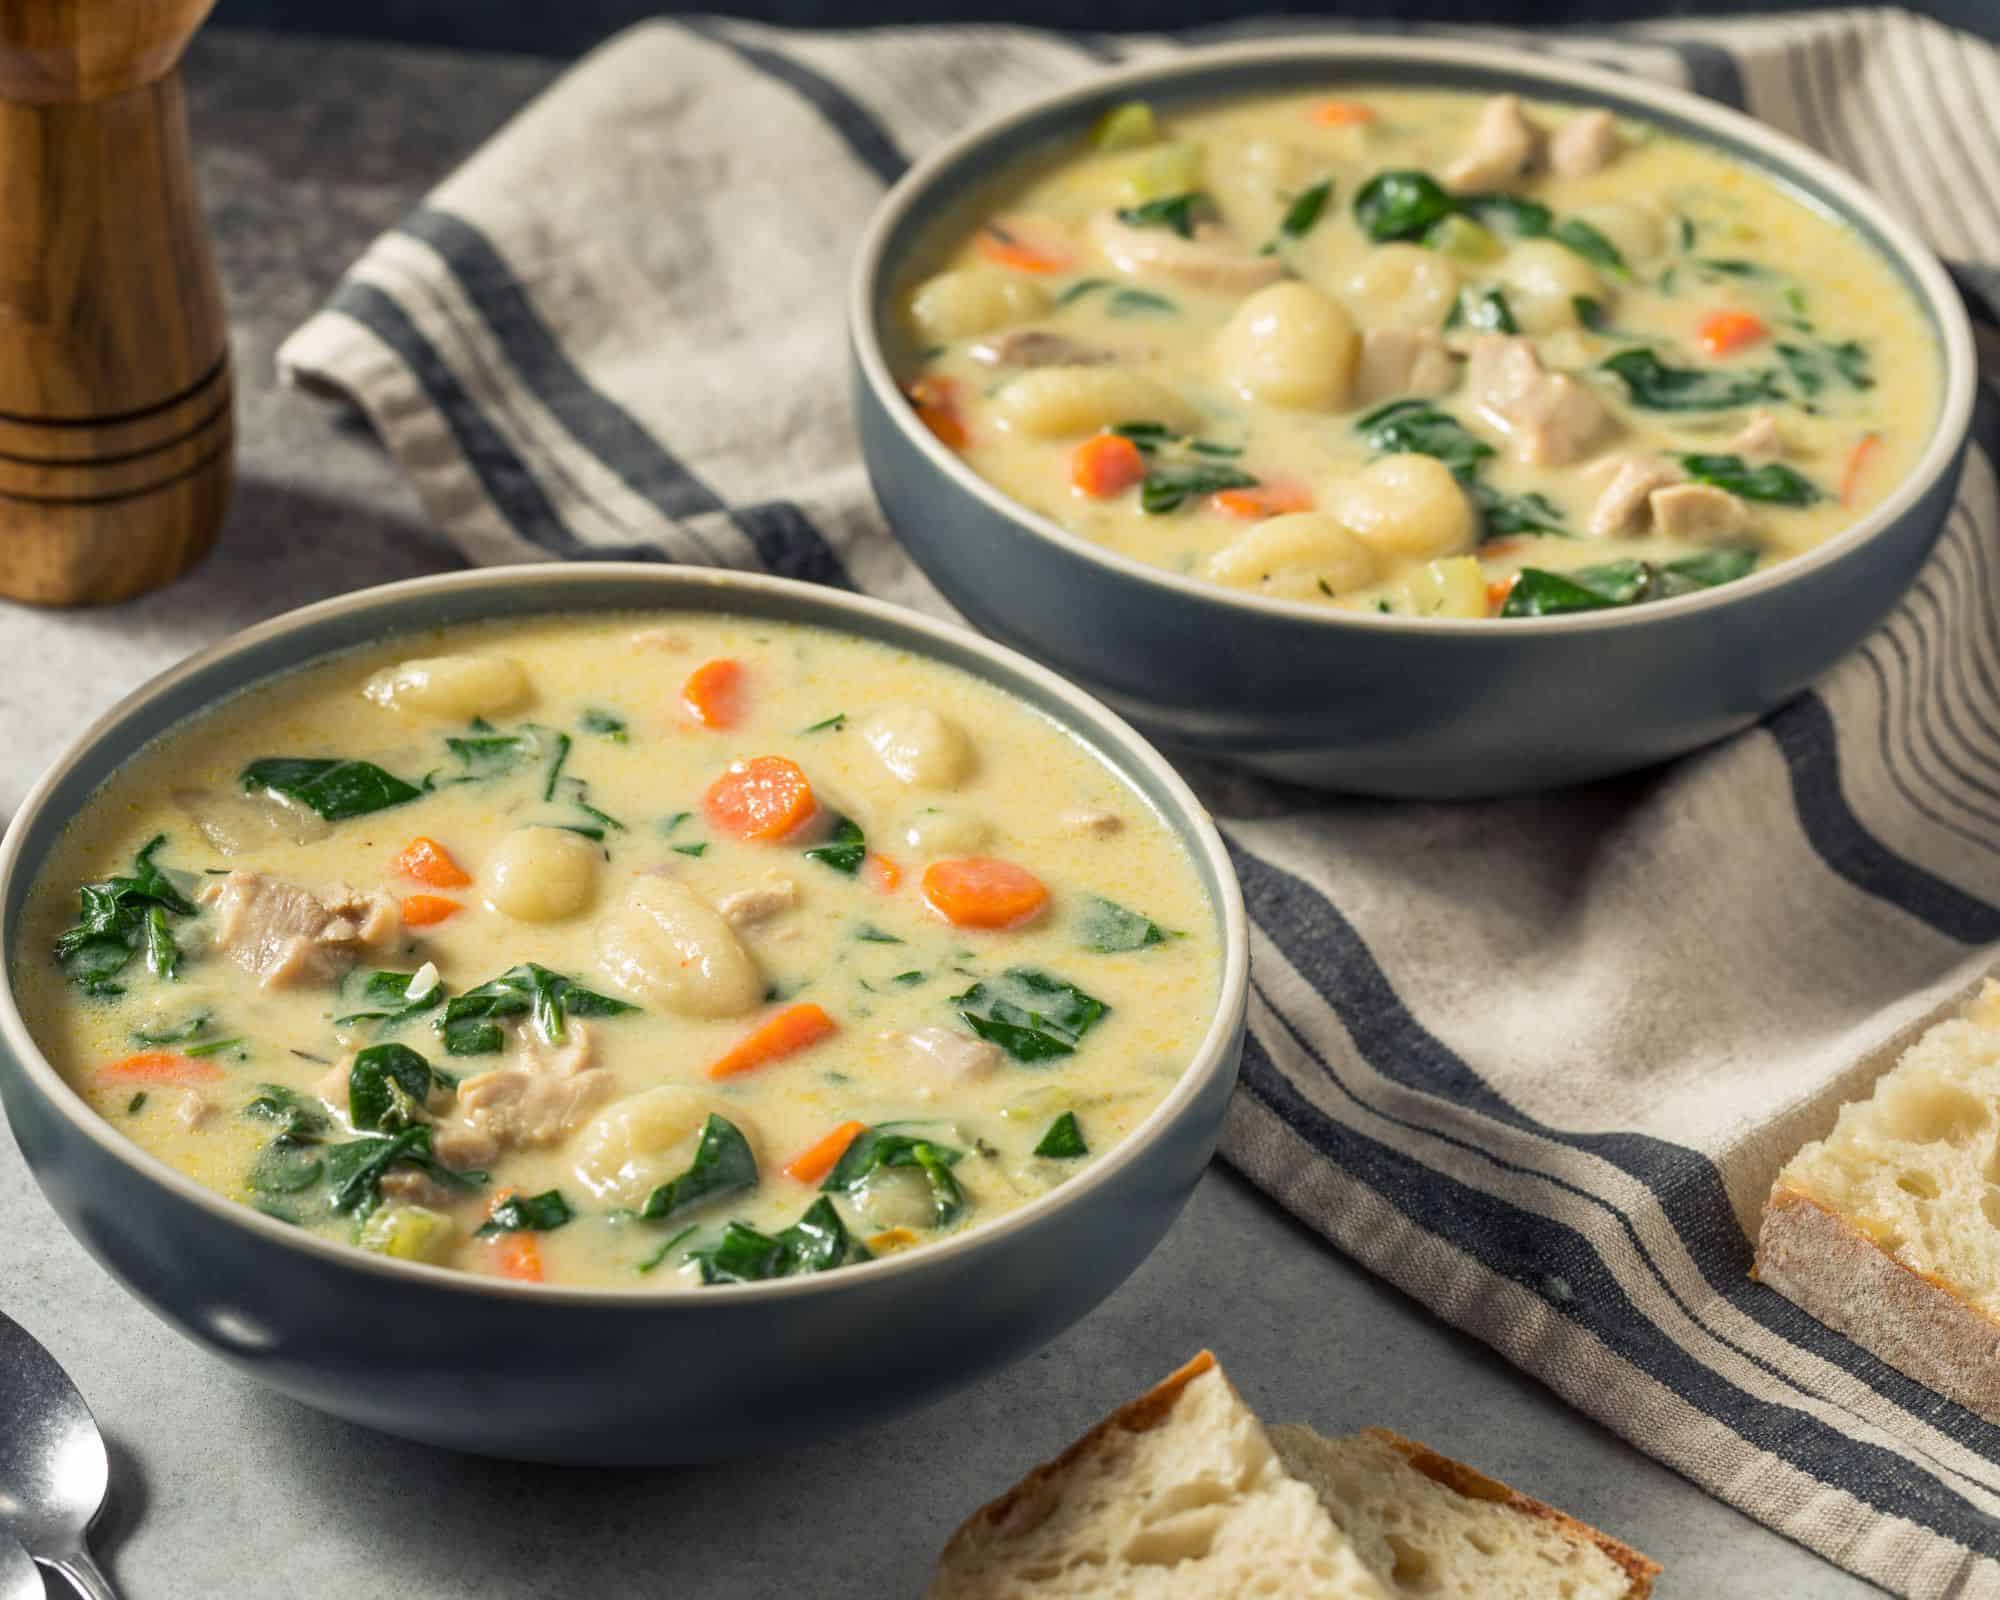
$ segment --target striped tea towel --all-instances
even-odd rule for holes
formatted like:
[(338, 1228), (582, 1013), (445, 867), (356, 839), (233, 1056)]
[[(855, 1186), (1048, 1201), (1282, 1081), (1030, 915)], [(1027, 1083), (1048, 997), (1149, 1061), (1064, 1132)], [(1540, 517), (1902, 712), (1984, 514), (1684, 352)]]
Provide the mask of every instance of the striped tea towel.
[[(1960, 500), (1937, 555), (1895, 617), (1855, 657), (1750, 733), (1663, 770), (1583, 789), (1475, 806), (1347, 801), (1209, 770), (1190, 773), (1231, 839), (1255, 922), (1253, 1038), (1224, 1154), (1316, 1230), (1605, 1424), (1744, 1510), (1856, 1572), (1910, 1595), (2000, 1594), (2000, 1429), (1946, 1404), (1749, 1280), (1750, 1234), (1774, 1167), (1866, 1079), (1856, 1065), (1970, 983), (2000, 942), (2000, 410), (1987, 395)], [(944, 610), (889, 536), (859, 466), (846, 402), (842, 306), (851, 250), (873, 205), (911, 159), (972, 121), (1117, 59), (1162, 55), (1189, 39), (1078, 39), (984, 26), (819, 35), (700, 20), (635, 28), (575, 68), (371, 249), (280, 355), (288, 374), (362, 407), (440, 525), (476, 561), (637, 556), (773, 570)], [(1906, 14), (1854, 11), (1780, 20), (1677, 22), (1533, 37), (1534, 46), (1686, 84), (1775, 122), (1853, 168), (1911, 217), (1974, 288), (2000, 256), (2000, 54)]]

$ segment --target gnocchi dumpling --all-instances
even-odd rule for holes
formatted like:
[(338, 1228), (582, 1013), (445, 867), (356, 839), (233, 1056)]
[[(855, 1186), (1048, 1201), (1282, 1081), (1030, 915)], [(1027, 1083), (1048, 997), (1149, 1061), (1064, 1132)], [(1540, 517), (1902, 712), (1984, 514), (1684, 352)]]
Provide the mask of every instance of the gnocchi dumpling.
[(485, 899), (493, 910), (521, 921), (544, 923), (564, 920), (584, 910), (595, 897), (600, 858), (597, 848), (579, 835), (554, 827), (528, 826), (506, 836), (494, 850), (483, 871)]
[(1249, 400), (1300, 410), (1331, 410), (1343, 405), (1350, 388), (1357, 350), (1357, 334), (1345, 309), (1335, 300), (1301, 281), (1284, 281), (1256, 292), (1243, 301), (1216, 338), (1217, 360), (1225, 378)]
[(929, 707), (906, 703), (884, 706), (861, 724), (860, 735), (886, 770), (900, 782), (913, 788), (951, 788), (964, 781), (974, 766), (973, 745), (958, 725)]
[(1059, 437), (1089, 433), (1137, 418), (1159, 421), (1177, 432), (1193, 432), (1199, 424), (1199, 413), (1183, 397), (1154, 379), (1121, 368), (1101, 367), (1054, 367), (1028, 372), (1008, 383), (993, 400), (994, 417), (1003, 427), (1037, 437)]
[(362, 689), (365, 696), (379, 705), (408, 714), (463, 720), (506, 713), (518, 708), (528, 700), (531, 686), (525, 669), (510, 657), (457, 654), (405, 660), (376, 672)]
[(1286, 600), (1330, 597), (1365, 586), (1376, 578), (1380, 566), (1373, 550), (1333, 517), (1317, 511), (1280, 515), (1259, 523), (1216, 552), (1209, 562), (1206, 576), (1219, 583)]
[(1566, 247), (1549, 240), (1528, 240), (1516, 245), (1500, 262), (1497, 273), (1515, 322), (1524, 333), (1543, 334), (1578, 325), (1575, 302), (1580, 297), (1605, 302), (1608, 292), (1603, 280), (1585, 259)]
[(1428, 455), (1405, 453), (1384, 456), (1335, 486), (1330, 498), (1333, 515), (1376, 556), (1393, 561), (1426, 560), (1470, 550), (1477, 533), (1473, 508), (1455, 477), (1443, 463)]
[(918, 335), (929, 343), (948, 343), (973, 337), (1042, 315), (1050, 306), (1049, 296), (1042, 287), (1022, 275), (978, 268), (967, 268), (940, 273), (918, 286), (909, 303), (910, 320)]
[(724, 1115), (756, 1150), (757, 1130), (740, 1105), (679, 1085), (663, 1085), (622, 1098), (601, 1113), (578, 1134), (575, 1177), (589, 1192), (607, 1203), (637, 1208), (655, 1187), (686, 1172), (692, 1163), (703, 1125), (711, 1114)]
[(766, 987), (761, 970), (717, 909), (678, 879), (651, 874), (635, 878), (620, 904), (597, 925), (597, 944), (601, 965), (622, 990), (684, 1016), (717, 1018), (741, 1015), (761, 1003)]
[(1435, 251), (1410, 243), (1389, 243), (1371, 250), (1345, 283), (1345, 300), (1360, 322), (1371, 328), (1436, 329), (1443, 324), (1458, 297), (1460, 281), (1456, 267)]
[(932, 807), (912, 817), (903, 830), (903, 837), (907, 846), (920, 857), (929, 858), (975, 855), (992, 840), (993, 829), (985, 819), (967, 812)]

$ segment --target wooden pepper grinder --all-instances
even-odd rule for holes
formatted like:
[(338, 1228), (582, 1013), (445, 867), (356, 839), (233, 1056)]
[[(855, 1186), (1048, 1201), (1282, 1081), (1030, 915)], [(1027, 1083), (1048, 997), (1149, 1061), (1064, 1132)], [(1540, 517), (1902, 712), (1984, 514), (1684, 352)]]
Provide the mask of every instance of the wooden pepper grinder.
[(74, 605), (119, 601), (167, 583), (207, 551), (221, 525), (233, 475), (233, 394), (220, 285), (196, 193), (177, 61), (215, 0), (0, 0), (0, 595), (38, 603)]

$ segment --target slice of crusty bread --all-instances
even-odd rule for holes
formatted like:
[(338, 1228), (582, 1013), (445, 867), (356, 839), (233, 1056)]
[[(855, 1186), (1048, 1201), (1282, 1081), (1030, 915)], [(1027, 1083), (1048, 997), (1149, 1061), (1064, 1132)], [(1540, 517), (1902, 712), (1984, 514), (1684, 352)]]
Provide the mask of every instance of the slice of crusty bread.
[(1036, 1468), (1018, 1486), (976, 1514), (951, 1538), (925, 1600), (1207, 1600), (1254, 1596), (1285, 1600), (1392, 1600), (1359, 1560), (1311, 1489), (1286, 1475), (1262, 1426), (1206, 1351), (1148, 1393), (1120, 1409), (1053, 1461)]
[(1844, 1105), (1829, 1136), (1804, 1146), (1779, 1172), (1762, 1219), (1754, 1268), (1759, 1279), (1895, 1367), (1991, 1421), (2000, 1422), (2000, 984), (1989, 980), (1960, 1017), (1928, 1029), (1877, 1082), (1869, 1098)]
[(1278, 1425), (1270, 1437), (1288, 1471), (1311, 1486), (1370, 1568), (1393, 1596), (1456, 1600), (1641, 1600), (1649, 1594), (1659, 1567), (1643, 1555), (1552, 1508), (1412, 1441), (1380, 1428), (1333, 1440), (1298, 1425)]

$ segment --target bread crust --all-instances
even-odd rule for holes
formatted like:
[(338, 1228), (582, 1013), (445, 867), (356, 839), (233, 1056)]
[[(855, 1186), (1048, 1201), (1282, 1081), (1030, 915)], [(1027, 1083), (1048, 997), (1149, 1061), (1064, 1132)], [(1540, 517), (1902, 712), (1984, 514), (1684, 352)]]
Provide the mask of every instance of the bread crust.
[(1754, 1269), (1756, 1278), (1892, 1366), (1991, 1422), (2000, 1424), (2000, 1324), (1962, 1298), (1948, 1282), (1904, 1265), (1849, 1221), (1800, 1190), (1783, 1185), (1774, 1188), (1761, 1220)]
[(1475, 1469), (1382, 1427), (1364, 1428), (1363, 1435), (1393, 1448), (1413, 1469), (1462, 1497), (1499, 1504), (1516, 1514), (1548, 1522), (1577, 1539), (1593, 1544), (1624, 1571), (1630, 1581), (1625, 1600), (1646, 1600), (1661, 1567), (1641, 1553), (1561, 1511), (1525, 1495)]
[(1056, 1457), (1035, 1467), (1010, 1489), (970, 1515), (953, 1534), (940, 1558), (948, 1557), (964, 1543), (985, 1538), (1004, 1522), (1015, 1506), (1032, 1495), (1044, 1483), (1063, 1474), (1113, 1431), (1143, 1433), (1165, 1421), (1186, 1385), (1217, 1366), (1213, 1353), (1205, 1348), (1152, 1388), (1108, 1415)]

